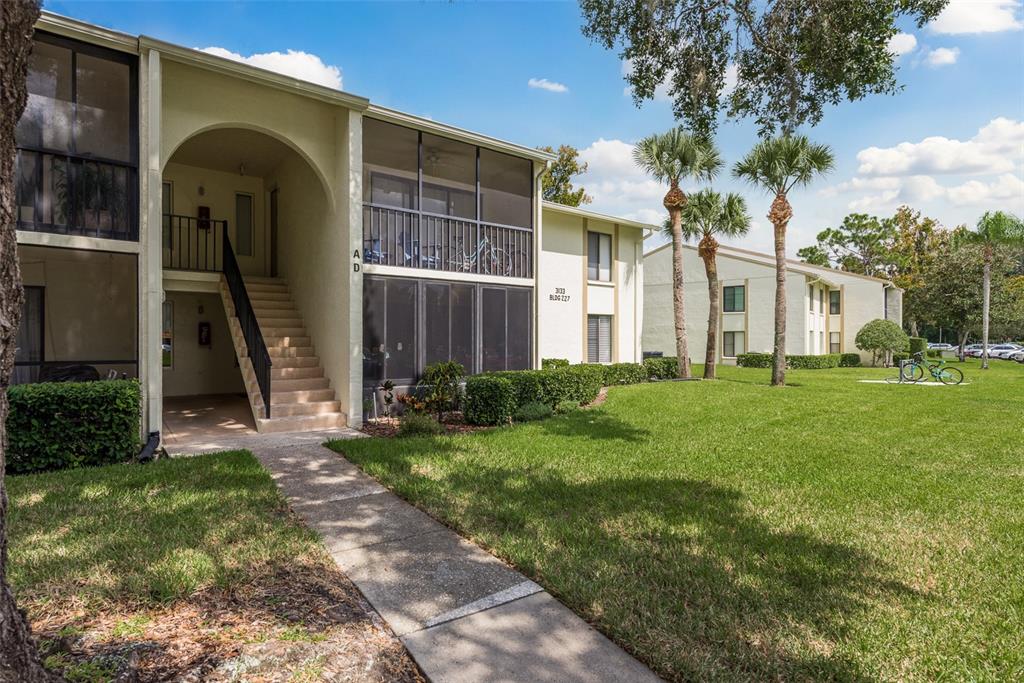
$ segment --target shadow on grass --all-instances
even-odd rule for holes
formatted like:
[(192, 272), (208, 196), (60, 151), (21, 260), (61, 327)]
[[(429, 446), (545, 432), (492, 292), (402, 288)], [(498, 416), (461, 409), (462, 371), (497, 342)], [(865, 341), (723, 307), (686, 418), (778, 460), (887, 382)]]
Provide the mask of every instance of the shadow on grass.
[[(740, 491), (703, 481), (674, 476), (657, 477), (642, 473), (630, 478), (598, 478), (584, 468), (577, 481), (547, 467), (511, 467), (490, 452), (452, 468), (426, 439), (414, 444), (393, 443), (386, 449), (364, 444), (344, 444), (350, 457), (412, 500), (507, 559), (669, 680), (741, 679), (752, 680), (868, 680), (870, 676), (849, 653), (848, 625), (879, 603), (903, 601), (917, 595), (910, 587), (889, 577), (893, 574), (885, 564), (849, 545), (825, 540), (801, 528), (785, 529), (764, 522)], [(574, 435), (577, 428), (596, 429), (582, 415), (546, 425), (556, 433)], [(425, 458), (435, 458), (444, 475), (432, 480), (419, 476)], [(627, 431), (626, 440), (641, 437)]]

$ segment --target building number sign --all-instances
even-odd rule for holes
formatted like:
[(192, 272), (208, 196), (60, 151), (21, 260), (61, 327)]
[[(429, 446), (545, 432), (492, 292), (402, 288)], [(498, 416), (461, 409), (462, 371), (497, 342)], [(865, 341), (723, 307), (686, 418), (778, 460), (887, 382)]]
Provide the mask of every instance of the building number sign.
[(556, 287), (553, 293), (549, 294), (549, 301), (567, 302), (570, 300), (570, 296), (566, 292), (565, 288), (561, 287)]

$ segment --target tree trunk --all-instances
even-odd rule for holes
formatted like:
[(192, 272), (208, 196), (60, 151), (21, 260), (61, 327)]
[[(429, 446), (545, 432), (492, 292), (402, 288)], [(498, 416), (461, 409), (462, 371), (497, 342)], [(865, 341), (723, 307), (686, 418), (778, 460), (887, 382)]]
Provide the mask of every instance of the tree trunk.
[(962, 331), (958, 331), (958, 354), (960, 363), (965, 361), (965, 348), (969, 333), (969, 329), (965, 327)]
[(673, 302), (674, 324), (676, 340), (676, 352), (678, 368), (677, 374), (678, 378), (689, 378), (691, 374), (691, 367), (688, 346), (685, 318), (684, 289), (684, 258), (683, 239), (681, 225), (681, 209), (675, 208), (670, 211), (672, 226), (673, 276)]
[(774, 353), (771, 384), (775, 386), (785, 385), (786, 349), (786, 316), (787, 312), (786, 291), (786, 281), (787, 271), (785, 247), (785, 235), (788, 222), (792, 216), (792, 209), (785, 195), (780, 192), (773, 201), (768, 216), (774, 227), (774, 240), (776, 263), (776, 282), (774, 340)]
[(716, 379), (716, 352), (718, 333), (718, 323), (720, 303), (716, 258), (713, 252), (708, 253), (701, 250), (708, 281), (709, 307), (705, 361), (703, 379)]
[[(34, 24), (39, 16), (39, 4), (31, 0), (4, 0), (0, 5), (0, 424), (5, 426), (8, 410), (7, 392), (13, 367), (17, 329), (20, 321), (23, 293), (17, 253), (14, 205), (15, 128), (25, 107), (27, 64)], [(3, 476), (7, 442), (6, 431), (4, 427), (0, 432), (0, 681), (26, 683), (61, 680), (43, 667), (31, 636), (26, 616), (17, 607), (7, 579), (7, 538), (6, 517), (8, 501)]]
[(916, 319), (912, 318), (909, 322), (910, 332), (910, 336), (917, 337), (919, 336), (918, 331), (918, 325)]
[(989, 343), (990, 294), (991, 284), (991, 266), (993, 254), (991, 246), (986, 245), (984, 249), (983, 274), (983, 300), (982, 323), (982, 362), (981, 369), (985, 370), (989, 368), (989, 353), (988, 349)]

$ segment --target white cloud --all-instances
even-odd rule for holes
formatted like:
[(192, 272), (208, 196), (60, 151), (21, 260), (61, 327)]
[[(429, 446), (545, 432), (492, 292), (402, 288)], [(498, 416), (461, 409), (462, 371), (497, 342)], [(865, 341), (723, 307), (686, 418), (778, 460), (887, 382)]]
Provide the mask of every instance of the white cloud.
[(559, 93), (563, 93), (568, 91), (568, 87), (562, 83), (551, 81), (545, 78), (530, 78), (528, 81), (528, 87), (536, 89), (541, 89), (552, 92)]
[(1024, 25), (1018, 17), (1021, 4), (1018, 0), (952, 0), (949, 4), (929, 26), (933, 32), (943, 34), (961, 34), (984, 33), (1020, 30)]
[(910, 52), (916, 48), (917, 40), (914, 35), (905, 33), (898, 33), (889, 39), (888, 44), (888, 50), (897, 57)]
[(869, 147), (858, 152), (859, 174), (871, 176), (892, 176), (942, 174), (990, 174), (1010, 171), (1024, 159), (1024, 123), (1000, 117), (991, 121), (972, 138), (964, 141), (938, 136), (928, 137), (916, 143), (904, 142), (889, 148)]
[(729, 63), (725, 73), (725, 81), (723, 89), (723, 94), (729, 94), (734, 90), (738, 82), (738, 65), (734, 63)]
[(881, 213), (903, 204), (918, 206), (944, 201), (954, 206), (983, 206), (987, 208), (1005, 209), (1018, 213), (1024, 208), (1024, 180), (1012, 173), (1005, 173), (990, 181), (972, 180), (948, 187), (941, 185), (934, 177), (923, 175), (900, 178), (886, 178), (888, 187), (868, 182), (859, 183), (857, 178), (843, 184), (849, 191), (862, 190), (880, 190), (849, 201), (846, 206), (850, 211)]
[(848, 181), (826, 187), (818, 191), (819, 195), (825, 197), (833, 197), (841, 193), (857, 191), (873, 191), (892, 190), (901, 187), (900, 178), (882, 176), (884, 177), (873, 177), (865, 178), (855, 177)]
[(289, 49), (284, 53), (279, 52), (259, 53), (246, 57), (221, 47), (207, 47), (199, 50), (213, 55), (283, 74), (302, 80), (340, 90), (342, 86), (342, 73), (339, 67), (325, 64), (317, 55)]
[(1000, 176), (991, 183), (986, 183), (976, 180), (972, 180), (958, 186), (948, 188), (946, 192), (951, 202), (957, 205), (975, 205), (993, 203), (1006, 203), (1007, 208), (1018, 211), (1024, 206), (1024, 180), (1013, 174), (1008, 173)]
[(951, 48), (941, 47), (929, 51), (925, 59), (926, 63), (932, 67), (951, 65), (956, 63), (960, 53), (960, 49), (956, 47)]

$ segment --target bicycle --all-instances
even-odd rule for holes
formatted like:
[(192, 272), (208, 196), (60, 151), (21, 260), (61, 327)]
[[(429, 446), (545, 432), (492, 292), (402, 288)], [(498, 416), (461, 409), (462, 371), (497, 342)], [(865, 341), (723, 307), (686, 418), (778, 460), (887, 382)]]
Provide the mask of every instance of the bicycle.
[(454, 252), (447, 261), (457, 270), (468, 272), (474, 271), (479, 263), (479, 272), (486, 274), (515, 275), (525, 271), (523, 264), (524, 256), (519, 252), (509, 252), (493, 245), (489, 238), (485, 235), (480, 240), (474, 250), (464, 251), (465, 238), (457, 237), (456, 244), (452, 249)]
[(933, 363), (925, 362), (923, 355), (919, 352), (914, 354), (912, 360), (900, 368), (900, 376), (899, 381), (914, 383), (921, 381), (925, 381), (929, 378), (947, 385), (959, 385), (963, 380), (963, 372), (957, 368), (949, 367), (944, 359)]

